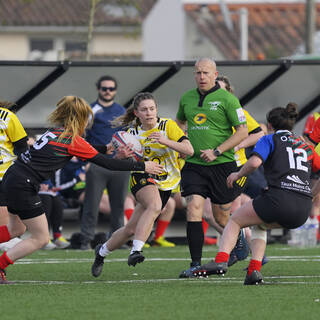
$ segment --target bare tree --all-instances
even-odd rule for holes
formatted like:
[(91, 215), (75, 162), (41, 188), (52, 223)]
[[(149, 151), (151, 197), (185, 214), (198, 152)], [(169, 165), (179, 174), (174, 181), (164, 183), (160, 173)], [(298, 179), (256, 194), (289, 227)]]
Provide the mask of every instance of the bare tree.
[(88, 34), (87, 38), (86, 57), (86, 61), (88, 61), (90, 60), (91, 52), (91, 46), (93, 29), (94, 21), (94, 16), (97, 4), (102, 0), (91, 0), (90, 12), (89, 17)]
[[(117, 6), (121, 9), (124, 17), (129, 16), (128, 8), (130, 7), (134, 7), (136, 9), (140, 16), (143, 15), (143, 8), (141, 5), (142, 1), (140, 0), (107, 0), (109, 1), (101, 0), (87, 0), (90, 1), (90, 8), (88, 28), (87, 42), (86, 51), (86, 61), (90, 61), (90, 59), (92, 51), (92, 40), (94, 28), (94, 19), (98, 4), (101, 2), (107, 4)], [(153, 4), (156, 0), (151, 0), (149, 4)]]

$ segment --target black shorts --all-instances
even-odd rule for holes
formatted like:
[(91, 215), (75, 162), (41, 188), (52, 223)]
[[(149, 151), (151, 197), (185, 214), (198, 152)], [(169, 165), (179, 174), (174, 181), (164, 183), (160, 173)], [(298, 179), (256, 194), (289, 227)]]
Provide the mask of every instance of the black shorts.
[[(148, 185), (156, 185), (156, 183), (154, 179), (150, 177), (147, 173), (132, 173), (130, 177), (130, 186), (131, 192), (136, 198), (136, 194), (139, 190)], [(160, 190), (158, 189), (162, 203), (162, 209), (164, 208), (169, 199), (171, 194), (171, 190), (165, 191)]]
[(226, 182), (227, 177), (233, 172), (238, 170), (236, 162), (227, 162), (222, 164), (207, 166), (190, 163), (186, 163), (181, 172), (182, 177), (181, 186), (181, 195), (184, 197), (195, 194), (200, 195), (205, 198), (209, 197), (214, 204), (226, 204), (232, 202), (236, 197), (242, 193), (242, 182), (246, 181), (239, 179), (241, 185), (235, 183), (233, 188), (228, 188)]
[(9, 168), (5, 174), (2, 182), (7, 202), (7, 208), (10, 213), (18, 215), (22, 220), (32, 218), (39, 216), (44, 213), (44, 211), (41, 200), (38, 194), (39, 188), (39, 182), (34, 178), (30, 175), (29, 177), (27, 173), (16, 170), (14, 165)]
[(0, 206), (7, 206), (7, 201), (3, 188), (3, 184), (1, 180), (0, 183)]
[(253, 207), (259, 217), (266, 223), (278, 223), (283, 227), (289, 229), (294, 229), (304, 224), (310, 213), (312, 205), (312, 198), (290, 191), (274, 188), (270, 188), (262, 193), (262, 194), (253, 200)]

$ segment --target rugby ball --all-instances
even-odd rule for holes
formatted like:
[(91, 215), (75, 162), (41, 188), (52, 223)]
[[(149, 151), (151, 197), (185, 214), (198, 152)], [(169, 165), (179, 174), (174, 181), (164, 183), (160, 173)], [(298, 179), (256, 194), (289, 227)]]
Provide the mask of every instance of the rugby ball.
[(118, 131), (113, 134), (112, 139), (112, 143), (116, 151), (118, 147), (122, 145), (125, 146), (129, 144), (133, 145), (131, 149), (134, 151), (134, 155), (132, 157), (133, 160), (138, 161), (143, 159), (143, 148), (139, 140), (133, 135), (128, 132), (124, 131)]

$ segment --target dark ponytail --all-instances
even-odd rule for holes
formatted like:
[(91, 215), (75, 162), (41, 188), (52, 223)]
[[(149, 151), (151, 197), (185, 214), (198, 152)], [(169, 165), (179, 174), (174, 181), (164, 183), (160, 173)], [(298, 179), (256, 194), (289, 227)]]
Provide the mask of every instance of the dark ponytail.
[(271, 125), (275, 131), (280, 130), (287, 130), (292, 131), (293, 128), (296, 122), (298, 115), (298, 107), (296, 103), (290, 102), (289, 102), (285, 108), (281, 107), (277, 107), (272, 109), (267, 115), (267, 120)]

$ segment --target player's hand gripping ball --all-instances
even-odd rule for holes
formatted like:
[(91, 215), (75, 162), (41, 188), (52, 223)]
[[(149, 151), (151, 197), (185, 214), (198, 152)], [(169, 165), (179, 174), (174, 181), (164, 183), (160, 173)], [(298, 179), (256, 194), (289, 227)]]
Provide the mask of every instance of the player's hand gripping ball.
[(131, 157), (134, 161), (138, 161), (143, 159), (143, 148), (139, 140), (133, 135), (128, 132), (124, 131), (117, 131), (117, 132), (113, 134), (112, 141), (112, 143), (116, 151), (119, 147), (120, 146), (124, 146), (131, 145), (131, 148), (133, 152), (133, 156)]

